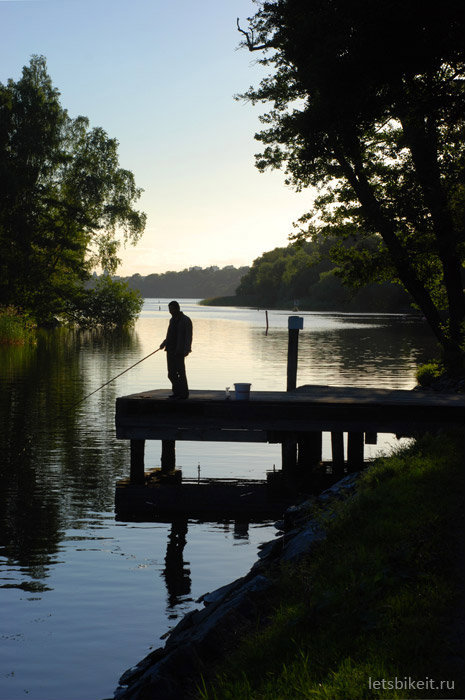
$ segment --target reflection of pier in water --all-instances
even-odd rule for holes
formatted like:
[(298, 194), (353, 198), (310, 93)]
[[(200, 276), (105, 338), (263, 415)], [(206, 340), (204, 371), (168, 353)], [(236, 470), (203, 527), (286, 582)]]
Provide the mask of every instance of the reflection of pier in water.
[[(116, 404), (116, 436), (121, 439), (129, 439), (131, 444), (130, 480), (118, 484), (116, 492), (117, 511), (128, 510), (142, 518), (150, 514), (155, 518), (176, 515), (235, 517), (275, 517), (295, 496), (295, 488), (310, 490), (316, 489), (348, 472), (359, 470), (364, 463), (364, 444), (376, 442), (377, 433), (388, 433), (406, 437), (447, 427), (462, 427), (465, 423), (465, 396), (456, 394), (440, 394), (436, 392), (345, 387), (309, 386), (286, 392), (252, 392), (248, 401), (225, 398), (224, 393), (217, 391), (192, 391), (187, 401), (169, 401), (167, 390), (155, 390), (118, 398)], [(282, 443), (283, 471), (269, 475), (270, 485), (279, 483), (278, 489), (267, 488), (267, 482), (250, 481), (216, 480), (195, 482), (183, 481), (180, 472), (175, 469), (175, 444), (177, 440)], [(146, 439), (161, 440), (161, 469), (145, 474), (144, 447)], [(332, 458), (330, 465), (322, 465), (322, 432), (331, 432)], [(343, 434), (347, 433), (347, 455), (344, 454)]]

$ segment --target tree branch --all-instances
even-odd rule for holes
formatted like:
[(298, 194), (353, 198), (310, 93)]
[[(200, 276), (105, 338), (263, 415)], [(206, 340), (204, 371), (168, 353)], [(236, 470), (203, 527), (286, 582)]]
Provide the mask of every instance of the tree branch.
[(408, 251), (404, 247), (396, 234), (389, 217), (385, 216), (382, 208), (367, 178), (361, 159), (357, 158), (358, 164), (352, 165), (346, 157), (343, 148), (336, 141), (333, 145), (333, 152), (347, 180), (355, 192), (358, 199), (368, 220), (382, 237), (398, 272), (399, 278), (425, 315), (438, 341), (447, 349), (448, 342), (439, 313), (428, 291), (417, 276), (414, 268), (410, 263)]
[(253, 29), (249, 32), (241, 29), (239, 23), (239, 18), (237, 18), (237, 28), (239, 32), (243, 34), (246, 38), (246, 43), (249, 51), (256, 51), (265, 49), (270, 47), (267, 43), (259, 45), (254, 43), (254, 38)]

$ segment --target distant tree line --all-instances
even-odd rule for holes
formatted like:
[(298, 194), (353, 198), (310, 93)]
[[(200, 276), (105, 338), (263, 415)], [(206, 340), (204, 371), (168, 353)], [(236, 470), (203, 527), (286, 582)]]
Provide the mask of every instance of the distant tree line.
[(252, 267), (243, 277), (236, 291), (235, 302), (249, 305), (275, 307), (290, 307), (295, 306), (311, 310), (336, 310), (394, 312), (407, 312), (412, 310), (412, 298), (400, 285), (388, 282), (368, 284), (362, 288), (355, 290), (344, 284), (340, 277), (340, 271), (330, 259), (331, 249), (331, 241), (326, 239), (319, 240), (279, 247), (265, 253), (254, 261)]
[(211, 266), (207, 268), (191, 267), (178, 272), (171, 271), (144, 276), (137, 274), (122, 279), (130, 289), (136, 290), (145, 298), (200, 298), (213, 305), (230, 304), (275, 308), (280, 306), (291, 307), (297, 304), (299, 308), (322, 311), (327, 310), (371, 311), (386, 312), (408, 312), (412, 310), (412, 297), (398, 284), (386, 282), (368, 284), (360, 289), (353, 289), (341, 280), (339, 269), (331, 259), (331, 255), (335, 241), (324, 237), (318, 237), (313, 241), (292, 243), (285, 247), (279, 247), (264, 253), (254, 261), (251, 267), (245, 266), (237, 268), (231, 265), (222, 268)]
[(178, 272), (170, 271), (163, 273), (155, 273), (144, 276), (137, 274), (123, 279), (131, 289), (139, 291), (143, 298), (196, 298), (215, 297), (233, 295), (243, 276), (251, 269), (246, 266), (237, 268), (230, 265), (222, 268), (215, 266), (204, 268), (198, 266), (190, 267)]

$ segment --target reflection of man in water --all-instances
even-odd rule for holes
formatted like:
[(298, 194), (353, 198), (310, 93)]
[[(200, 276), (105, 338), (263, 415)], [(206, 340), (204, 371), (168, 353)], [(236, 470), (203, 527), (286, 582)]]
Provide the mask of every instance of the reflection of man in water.
[(191, 585), (190, 570), (185, 565), (183, 558), (183, 551), (186, 544), (186, 537), (188, 529), (188, 523), (187, 518), (182, 518), (173, 521), (167, 547), (165, 561), (165, 568), (162, 574), (165, 578), (168, 594), (168, 599), (169, 607), (173, 608), (177, 605), (182, 602), (183, 598), (191, 592)]
[(176, 399), (187, 399), (189, 394), (185, 366), (185, 357), (191, 352), (192, 338), (192, 323), (189, 317), (181, 312), (178, 301), (171, 301), (168, 306), (170, 313), (172, 317), (169, 324), (166, 339), (161, 343), (160, 348), (165, 348), (167, 355), (168, 377), (172, 384), (173, 393), (169, 398)]

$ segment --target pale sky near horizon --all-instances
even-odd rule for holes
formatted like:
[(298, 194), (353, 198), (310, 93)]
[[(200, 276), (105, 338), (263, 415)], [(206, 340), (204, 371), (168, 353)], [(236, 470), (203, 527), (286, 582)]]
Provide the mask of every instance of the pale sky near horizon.
[(90, 126), (100, 126), (119, 142), (120, 166), (133, 171), (137, 185), (145, 190), (136, 207), (146, 212), (148, 218), (145, 234), (137, 246), (121, 249), (119, 274), (162, 272), (194, 266), (249, 264), (266, 250), (287, 245), (293, 222), (311, 207), (311, 191), (296, 192), (285, 186), (283, 172), (258, 173), (254, 165), (254, 155), (261, 147), (252, 137), (260, 128), (259, 116), (267, 108), (233, 100), (234, 95), (246, 91), (250, 85), (258, 85), (264, 69), (256, 64), (257, 55), (237, 49), (240, 39), (235, 23), (238, 16), (243, 26), (257, 8), (250, 0), (172, 0), (0, 0), (0, 24), (3, 33), (0, 48), (0, 82), (19, 79), (32, 54), (44, 54), (53, 84), (61, 92), (61, 102), (72, 118), (82, 113), (90, 119)]

